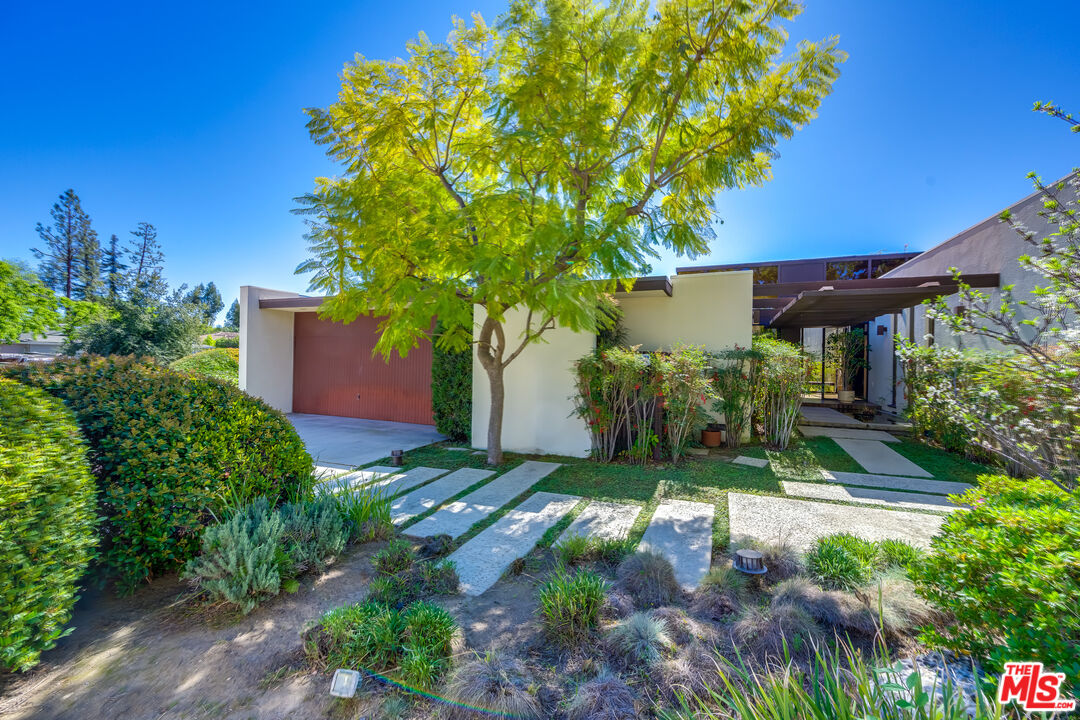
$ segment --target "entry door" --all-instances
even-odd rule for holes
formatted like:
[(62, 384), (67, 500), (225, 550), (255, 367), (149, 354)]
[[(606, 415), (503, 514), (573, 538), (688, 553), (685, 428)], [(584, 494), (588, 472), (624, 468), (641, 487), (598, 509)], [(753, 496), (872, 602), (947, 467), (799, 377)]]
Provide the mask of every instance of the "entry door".
[(371, 353), (378, 338), (378, 318), (361, 317), (349, 324), (320, 320), (316, 313), (296, 313), (294, 328), (294, 345), (293, 408), (296, 412), (433, 425), (431, 401), (431, 344), (424, 340), (403, 359), (394, 353), (388, 362)]

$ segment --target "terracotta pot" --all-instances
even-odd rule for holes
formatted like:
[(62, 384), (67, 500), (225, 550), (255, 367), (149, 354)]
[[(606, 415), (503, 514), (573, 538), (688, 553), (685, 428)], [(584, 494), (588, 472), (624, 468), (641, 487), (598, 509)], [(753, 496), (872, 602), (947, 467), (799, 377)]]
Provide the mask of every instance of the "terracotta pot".
[(853, 390), (840, 390), (837, 394), (839, 402), (844, 403), (852, 403), (854, 400), (855, 394)]
[(717, 430), (713, 431), (707, 430), (701, 430), (701, 444), (708, 448), (719, 447), (723, 441), (723, 431)]

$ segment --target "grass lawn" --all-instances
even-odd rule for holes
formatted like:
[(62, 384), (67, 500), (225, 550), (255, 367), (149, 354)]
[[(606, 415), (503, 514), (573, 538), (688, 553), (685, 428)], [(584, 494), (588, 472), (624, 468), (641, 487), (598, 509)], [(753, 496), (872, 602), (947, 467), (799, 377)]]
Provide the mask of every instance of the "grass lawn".
[[(781, 479), (822, 483), (821, 470), (866, 472), (829, 437), (795, 438), (787, 450), (779, 452), (754, 444), (707, 458), (690, 457), (678, 463), (641, 466), (619, 463), (599, 463), (580, 458), (506, 453), (504, 465), (495, 469), (500, 474), (526, 460), (557, 462), (563, 465), (510, 503), (476, 524), (454, 543), (460, 545), (497, 520), (531, 494), (542, 491), (582, 496), (583, 501), (544, 537), (541, 546), (549, 545), (592, 499), (644, 505), (631, 533), (632, 539), (640, 538), (660, 501), (666, 498), (713, 503), (715, 507), (713, 542), (715, 551), (725, 551), (729, 540), (727, 495), (729, 491), (782, 495)], [(956, 455), (908, 440), (890, 446), (929, 471), (938, 479), (973, 482), (977, 475), (993, 471)], [(472, 450), (452, 450), (453, 444), (441, 443), (406, 452), (405, 467), (426, 466), (453, 470), (465, 467), (487, 468), (485, 455), (473, 455)], [(771, 467), (757, 468), (726, 462), (735, 454), (770, 459)], [(446, 501), (451, 503), (489, 481), (484, 480)], [(435, 512), (434, 508), (403, 525), (404, 529)], [(389, 457), (373, 464), (389, 465)]]

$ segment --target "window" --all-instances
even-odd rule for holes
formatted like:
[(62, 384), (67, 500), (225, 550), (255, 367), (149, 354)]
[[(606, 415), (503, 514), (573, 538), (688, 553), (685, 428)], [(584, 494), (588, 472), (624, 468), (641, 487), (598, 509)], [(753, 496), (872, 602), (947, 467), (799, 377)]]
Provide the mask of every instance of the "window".
[(766, 266), (753, 267), (753, 278), (755, 284), (772, 284), (778, 282), (778, 265), (768, 265)]
[(878, 278), (905, 262), (905, 258), (893, 258), (891, 259), (876, 259), (871, 261), (871, 277)]
[(826, 280), (853, 280), (864, 279), (868, 278), (869, 264), (865, 259), (860, 261), (838, 261), (826, 263)]

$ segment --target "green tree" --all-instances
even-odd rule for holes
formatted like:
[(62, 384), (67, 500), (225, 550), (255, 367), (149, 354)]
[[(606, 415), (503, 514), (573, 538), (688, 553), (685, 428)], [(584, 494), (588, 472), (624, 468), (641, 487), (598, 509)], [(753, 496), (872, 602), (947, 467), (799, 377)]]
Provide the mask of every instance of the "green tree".
[(134, 287), (129, 297), (110, 300), (105, 305), (105, 312), (88, 317), (82, 325), (69, 335), (67, 350), (70, 354), (81, 351), (98, 355), (132, 355), (140, 357), (150, 357), (163, 364), (169, 363), (191, 352), (203, 327), (203, 310), (201, 306), (185, 302), (179, 290), (170, 296), (153, 295)]
[(34, 274), (14, 263), (0, 261), (0, 342), (15, 342), (24, 332), (39, 337), (48, 330), (56, 328), (60, 320), (58, 299), (53, 291), (40, 282)]
[(235, 298), (227, 313), (225, 318), (224, 327), (226, 330), (239, 331), (240, 319), (240, 308), (238, 300)]
[(127, 284), (127, 266), (123, 261), (122, 251), (119, 247), (119, 238), (112, 233), (108, 247), (103, 251), (102, 266), (104, 288), (107, 298), (116, 298), (122, 294)]
[(100, 271), (100, 247), (88, 214), (82, 209), (80, 199), (72, 189), (67, 189), (51, 209), (52, 226), (48, 227), (39, 222), (36, 227), (42, 243), (42, 248), (33, 248), (32, 252), (39, 261), (39, 275), (46, 286), (70, 299), (85, 300), (92, 299), (98, 294), (101, 282)]
[(186, 302), (198, 305), (203, 311), (203, 317), (205, 324), (212, 326), (218, 314), (224, 306), (221, 296), (214, 283), (211, 282), (205, 285), (201, 283), (193, 288), (185, 297)]
[[(338, 178), (320, 178), (298, 211), (309, 216), (311, 258), (297, 270), (314, 273), (312, 287), (331, 295), (320, 312), (344, 322), (370, 312), (383, 317), (377, 351), (405, 354), (426, 336), (436, 315), (446, 329), (435, 341), (449, 350), (473, 344), (491, 387), (487, 462), (500, 463), (505, 368), (551, 327), (595, 332), (599, 297), (635, 275), (663, 247), (691, 257), (707, 251), (717, 191), (766, 182), (777, 142), (811, 119), (832, 85), (843, 57), (834, 39), (800, 45), (790, 54), (785, 24), (801, 11), (795, 2), (688, 0), (615, 0), (605, 6), (585, 0), (549, 0), (541, 4), (516, 0), (495, 28), (475, 15), (471, 25), (457, 19), (446, 43), (433, 43), (422, 35), (408, 46), (405, 60), (357, 60), (345, 68), (339, 101), (325, 109), (309, 109), (311, 136), (346, 168)], [(513, 308), (526, 319), (520, 335), (506, 332), (507, 315)], [(474, 311), (480, 326), (474, 340)]]
[(157, 296), (164, 294), (167, 287), (163, 277), (163, 266), (164, 256), (157, 239), (157, 232), (155, 226), (146, 222), (140, 222), (135, 230), (130, 232), (134, 239), (124, 251), (128, 259), (129, 277), (133, 290), (139, 293)]

